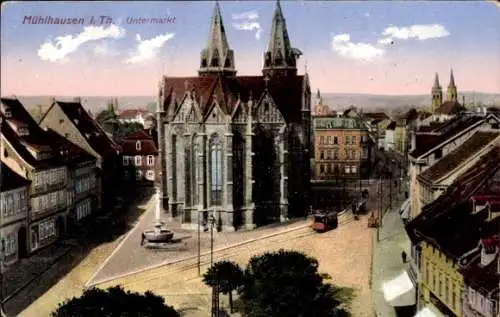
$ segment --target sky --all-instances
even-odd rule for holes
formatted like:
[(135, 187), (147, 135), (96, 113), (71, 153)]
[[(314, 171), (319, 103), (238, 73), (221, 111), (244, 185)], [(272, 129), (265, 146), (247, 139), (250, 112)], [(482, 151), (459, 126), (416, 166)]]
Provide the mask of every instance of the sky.
[[(299, 73), (309, 73), (312, 90), (320, 89), (322, 93), (411, 94), (429, 94), (437, 71), (444, 89), (448, 85), (450, 69), (453, 69), (459, 91), (500, 92), (500, 6), (491, 2), (457, 1), (400, 2), (393, 1), (281, 1), (292, 46), (304, 52), (298, 62)], [(207, 43), (214, 2), (171, 2), (121, 1), (107, 2), (11, 2), (1, 3), (1, 95), (111, 96), (140, 95), (156, 95), (160, 76), (196, 76), (200, 61), (200, 52)], [(229, 44), (234, 51), (238, 75), (261, 75), (263, 54), (268, 45), (272, 18), (276, 5), (275, 1), (221, 1), (220, 5)], [(47, 24), (48, 19), (64, 18), (73, 24)], [(141, 24), (135, 23), (139, 18), (150, 19)]]

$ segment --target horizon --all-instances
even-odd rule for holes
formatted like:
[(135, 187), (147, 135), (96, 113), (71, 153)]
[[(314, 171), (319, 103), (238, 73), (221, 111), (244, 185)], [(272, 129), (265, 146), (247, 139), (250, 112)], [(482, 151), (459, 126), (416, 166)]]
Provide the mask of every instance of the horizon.
[[(307, 67), (313, 93), (318, 89), (324, 94), (335, 94), (401, 96), (429, 95), (437, 71), (445, 94), (451, 68), (460, 94), (473, 92), (493, 94), (500, 94), (500, 74), (490, 69), (500, 69), (500, 41), (497, 35), (500, 24), (499, 9), (491, 2), (329, 2), (289, 1), (281, 3), (292, 46), (300, 49), (304, 54), (298, 62), (298, 71), (302, 75)], [(2, 95), (36, 96), (155, 96), (160, 76), (175, 77), (196, 76), (200, 53), (207, 41), (214, 4), (210, 2), (115, 2), (111, 3), (9, 2), (2, 4), (2, 54), (1, 65)], [(271, 22), (276, 2), (226, 2), (220, 4), (229, 45), (234, 51), (238, 75), (261, 75), (263, 53), (268, 45)], [(26, 24), (26, 17), (71, 17), (89, 21), (91, 16), (108, 15), (111, 20), (101, 25), (75, 24), (70, 25)], [(166, 17), (163, 24), (129, 24), (131, 16), (146, 18)], [(471, 14), (480, 18), (478, 23), (462, 23)], [(71, 12), (83, 12), (80, 17)], [(318, 21), (327, 21), (328, 26)]]

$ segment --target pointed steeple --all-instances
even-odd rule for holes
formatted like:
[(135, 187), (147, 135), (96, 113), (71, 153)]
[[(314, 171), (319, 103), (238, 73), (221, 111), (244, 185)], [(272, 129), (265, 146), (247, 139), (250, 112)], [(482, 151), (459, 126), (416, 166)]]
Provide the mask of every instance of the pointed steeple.
[(440, 86), (438, 73), (436, 71), (435, 76), (433, 88), (437, 88), (441, 89), (441, 86)]
[(443, 95), (442, 88), (439, 82), (439, 78), (437, 72), (435, 75), (434, 83), (431, 92), (432, 106), (432, 110), (435, 114), (438, 111), (442, 104)]
[(454, 102), (458, 102), (458, 91), (456, 86), (455, 83), (453, 71), (451, 68), (450, 76), (450, 80), (447, 91), (447, 100), (450, 101)]
[(216, 1), (213, 15), (211, 21), (210, 33), (206, 47), (202, 50), (199, 73), (200, 76), (214, 74), (236, 75), (234, 59), (234, 52), (230, 49), (223, 23), (220, 7), (218, 2)]
[(454, 87), (455, 87), (455, 82), (454, 78), (453, 69), (451, 69), (450, 75), (450, 79), (449, 86)]
[(271, 32), (268, 48), (264, 55), (264, 66), (263, 71), (264, 75), (268, 74), (273, 75), (277, 73), (281, 75), (296, 75), (297, 71), (296, 62), (299, 56), (302, 54), (298, 49), (292, 48), (287, 29), (285, 20), (279, 0), (276, 3), (276, 7), (272, 23)]

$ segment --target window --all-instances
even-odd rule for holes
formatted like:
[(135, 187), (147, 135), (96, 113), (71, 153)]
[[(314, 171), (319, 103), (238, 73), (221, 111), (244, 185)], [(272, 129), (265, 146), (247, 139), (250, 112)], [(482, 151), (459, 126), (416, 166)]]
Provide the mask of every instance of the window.
[(439, 284), (438, 282), (439, 286), (438, 293), (440, 297), (443, 297), (443, 292), (442, 277), (442, 273), (440, 273), (439, 276)]
[(452, 299), (451, 306), (454, 307), (455, 307), (455, 306), (457, 299), (456, 293), (454, 289), (452, 291)]
[(17, 253), (17, 238), (16, 234), (11, 234), (3, 237), (3, 241), (5, 249), (4, 250), (4, 255), (7, 257)]
[(351, 172), (353, 173), (357, 173), (357, 167), (356, 166), (352, 166), (351, 168)]
[(125, 166), (129, 165), (129, 157), (127, 156), (123, 156), (123, 165)]
[(324, 150), (321, 149), (320, 152), (320, 159), (323, 160), (324, 158)]
[(356, 144), (356, 136), (352, 136), (351, 139), (352, 144)]
[(345, 144), (350, 144), (350, 136), (345, 136)]
[(325, 168), (323, 164), (320, 164), (320, 174), (323, 174), (325, 172)]
[(141, 158), (143, 157), (139, 156), (135, 156), (135, 165), (137, 166), (141, 166)]
[(351, 167), (347, 166), (345, 168), (345, 173), (348, 174), (350, 173), (350, 168)]
[(129, 180), (129, 172), (128, 171), (124, 171), (123, 178), (126, 182), (127, 181)]
[(351, 152), (351, 159), (356, 159), (356, 152), (357, 151), (353, 150)]
[(12, 117), (12, 113), (11, 110), (5, 110), (4, 114), (6, 118), (10, 118)]
[(326, 166), (326, 173), (329, 174), (332, 172), (331, 166), (332, 165), (328, 164)]
[(212, 138), (210, 142), (210, 164), (211, 202), (212, 205), (218, 205), (222, 204), (222, 143), (218, 135), (216, 133)]
[(327, 144), (332, 144), (332, 137), (331, 136), (327, 136)]
[(339, 154), (338, 149), (334, 149), (334, 157), (332, 157), (336, 160), (338, 160), (338, 158)]
[(320, 136), (320, 140), (319, 144), (324, 144), (324, 136)]
[(334, 144), (338, 144), (338, 137), (336, 136), (334, 136), (333, 139)]
[(425, 283), (428, 284), (429, 284), (430, 279), (429, 276), (429, 263), (427, 262), (425, 262)]
[(153, 181), (155, 177), (154, 172), (155, 171), (149, 170), (146, 173), (146, 179)]
[(142, 178), (143, 174), (141, 170), (136, 170), (136, 180), (142, 180)]
[(328, 150), (328, 154), (327, 158), (330, 159), (334, 158), (333, 157), (333, 150), (329, 149), (331, 150)]
[(435, 151), (434, 154), (435, 159), (439, 159), (442, 158), (443, 152), (442, 154), (442, 149), (439, 149)]
[(136, 141), (136, 150), (139, 151), (141, 150), (141, 141)]
[(147, 162), (148, 166), (153, 166), (154, 164), (154, 156), (152, 155), (148, 155), (147, 158)]

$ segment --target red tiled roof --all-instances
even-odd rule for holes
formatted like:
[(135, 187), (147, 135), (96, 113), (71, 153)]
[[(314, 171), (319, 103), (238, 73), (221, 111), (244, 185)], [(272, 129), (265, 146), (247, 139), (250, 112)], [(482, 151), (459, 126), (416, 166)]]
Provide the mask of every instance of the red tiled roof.
[(455, 101), (445, 101), (439, 108), (437, 112), (441, 114), (450, 115), (454, 115), (459, 113), (465, 110), (465, 106), (464, 108), (459, 102)]
[(410, 154), (413, 158), (417, 158), (431, 150), (440, 144), (454, 137), (459, 134), (459, 133), (484, 120), (484, 117), (478, 116), (466, 116), (464, 117), (460, 117), (453, 120), (447, 122), (443, 125), (434, 130), (435, 134), (431, 135), (421, 134), (416, 133), (416, 149), (411, 152)]
[(436, 163), (419, 175), (418, 176), (419, 179), (432, 183), (439, 180), (446, 175), (461, 166), (465, 162), (471, 159), (475, 154), (500, 136), (500, 132), (495, 132), (479, 131), (457, 148), (445, 156)]
[[(119, 147), (106, 133), (93, 117), (91, 117), (79, 102), (65, 102), (57, 101), (57, 103), (66, 115), (75, 125), (82, 135), (96, 152), (103, 157), (106, 157), (110, 155), (116, 155), (116, 153), (119, 149)], [(78, 124), (75, 123), (77, 119)]]
[[(20, 156), (29, 164), (35, 167), (39, 168), (54, 167), (58, 165), (62, 165), (63, 161), (59, 154), (59, 149), (55, 146), (54, 139), (39, 126), (24, 107), (19, 100), (8, 98), (1, 98), (1, 102), (10, 110), (11, 115), (8, 119), (2, 112), (2, 117), (4, 121), (2, 125), (2, 133)], [(27, 149), (27, 146), (42, 152), (50, 152), (53, 158), (42, 160), (36, 160)], [(9, 121), (16, 125), (21, 125), (28, 128), (29, 134), (20, 136), (16, 133)]]
[[(150, 135), (145, 131), (140, 131), (135, 133), (124, 138), (122, 145), (122, 155), (131, 156), (142, 155), (140, 156), (149, 155), (158, 155), (158, 150), (155, 143), (154, 136)], [(141, 143), (140, 150), (137, 149), (137, 142)]]
[[(181, 104), (184, 97), (184, 93), (189, 91), (194, 93), (200, 107), (200, 111), (203, 117), (208, 115), (215, 100), (225, 114), (232, 114), (238, 99), (246, 103), (250, 98), (260, 98), (266, 89), (265, 81), (263, 76), (235, 76), (231, 77), (213, 76), (204, 77), (166, 77), (165, 102), (164, 109), (168, 114), (168, 107), (175, 106), (175, 113)], [(303, 94), (304, 75), (295, 77), (282, 77), (270, 79), (267, 86), (267, 90), (278, 107), (287, 122), (297, 122), (301, 120), (301, 106)]]
[(0, 162), (0, 170), (1, 174), (0, 185), (0, 189), (2, 192), (28, 186), (30, 183), (30, 181), (19, 175), (12, 170), (6, 165)]

